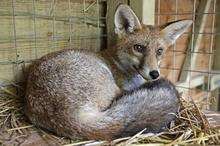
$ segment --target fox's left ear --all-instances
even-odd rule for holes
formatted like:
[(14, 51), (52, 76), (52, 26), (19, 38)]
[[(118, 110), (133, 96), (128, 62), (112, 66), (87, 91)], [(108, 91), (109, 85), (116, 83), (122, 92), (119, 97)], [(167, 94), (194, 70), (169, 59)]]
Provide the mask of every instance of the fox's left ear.
[(160, 34), (162, 39), (165, 44), (165, 45), (169, 46), (173, 44), (174, 44), (175, 41), (186, 31), (187, 31), (187, 30), (191, 25), (193, 21), (191, 20), (183, 20), (176, 22), (172, 23), (164, 28), (164, 29), (160, 31)]
[(119, 37), (130, 33), (133, 33), (135, 30), (142, 29), (142, 27), (140, 22), (138, 18), (133, 11), (128, 5), (122, 4), (118, 6), (116, 11), (115, 13), (114, 20), (115, 28), (115, 32)]

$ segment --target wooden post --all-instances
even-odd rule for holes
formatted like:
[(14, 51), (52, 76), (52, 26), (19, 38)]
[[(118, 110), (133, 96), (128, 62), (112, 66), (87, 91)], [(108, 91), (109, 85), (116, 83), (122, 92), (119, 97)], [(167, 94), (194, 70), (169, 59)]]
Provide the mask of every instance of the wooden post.
[(113, 46), (114, 46), (114, 45), (116, 42), (116, 37), (114, 29), (114, 16), (116, 9), (119, 4), (128, 4), (128, 0), (107, 0), (107, 13), (106, 17), (107, 21), (107, 47), (109, 48)]
[[(213, 70), (220, 70), (220, 37), (219, 35), (215, 35), (215, 48), (214, 55)], [(220, 92), (219, 88), (214, 91), (214, 96), (215, 96), (217, 100), (216, 102), (218, 103), (217, 107), (219, 108), (217, 108), (220, 112), (220, 95), (219, 97), (220, 93), (218, 92)], [(218, 14), (216, 14), (216, 33), (219, 33), (220, 31), (220, 15)], [(218, 0), (216, 2), (216, 12), (219, 13), (220, 11), (220, 1)]]
[[(191, 56), (191, 51), (196, 52), (200, 51), (199, 50), (200, 45), (203, 37), (203, 34), (199, 34), (202, 33), (204, 31), (206, 22), (207, 22), (208, 14), (204, 14), (202, 15), (198, 15), (194, 23), (195, 28), (194, 31), (194, 37), (192, 37), (189, 43), (189, 44), (186, 57), (183, 66), (183, 70), (181, 74), (180, 77), (180, 81), (184, 82), (189, 82), (190, 78), (190, 72), (185, 72), (184, 70), (190, 70), (188, 69), (194, 70), (196, 65), (196, 61), (198, 54), (199, 53), (193, 53)], [(208, 13), (211, 5), (211, 1), (209, 0), (207, 1), (203, 0), (205, 1), (201, 1), (198, 7), (198, 13)], [(193, 42), (193, 44), (195, 45), (191, 46)], [(194, 47), (191, 49), (189, 48)]]
[(155, 23), (155, 0), (130, 0), (130, 5), (132, 9), (133, 9), (135, 13), (138, 17), (141, 22), (146, 25), (154, 25)]

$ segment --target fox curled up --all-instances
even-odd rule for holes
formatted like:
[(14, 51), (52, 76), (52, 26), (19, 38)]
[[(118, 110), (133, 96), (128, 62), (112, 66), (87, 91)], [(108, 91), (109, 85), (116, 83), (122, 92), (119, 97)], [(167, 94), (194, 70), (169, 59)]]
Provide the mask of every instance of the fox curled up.
[(31, 65), (27, 82), (26, 93), (25, 112), (30, 121), (37, 126), (53, 132), (61, 136), (65, 136), (73, 139), (78, 138), (111, 140), (120, 137), (132, 135), (146, 128), (146, 132), (158, 132), (162, 130), (175, 118), (174, 114), (177, 113), (179, 106), (179, 97), (174, 85), (167, 80), (160, 77), (159, 64), (167, 48), (174, 43), (177, 38), (187, 30), (192, 23), (192, 20), (184, 20), (172, 23), (163, 27), (146, 26), (141, 24), (136, 16), (129, 6), (125, 5), (119, 5), (115, 13), (115, 31), (119, 38), (118, 43), (112, 48), (96, 53), (80, 50), (68, 49), (52, 53), (42, 57)]

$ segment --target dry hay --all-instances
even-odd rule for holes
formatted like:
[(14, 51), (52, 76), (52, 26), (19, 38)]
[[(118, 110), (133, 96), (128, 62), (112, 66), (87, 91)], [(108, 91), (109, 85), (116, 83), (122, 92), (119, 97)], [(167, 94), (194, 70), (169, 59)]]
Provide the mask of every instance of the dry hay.
[[(27, 122), (23, 113), (23, 99), (20, 97), (24, 97), (23, 95), (19, 96), (13, 90), (9, 90), (3, 87), (0, 87), (0, 142), (4, 145), (17, 145), (21, 144), (25, 145), (32, 145), (33, 143), (36, 145), (46, 145), (50, 144), (55, 145), (64, 145), (68, 146), (81, 145), (140, 145), (144, 144), (160, 146), (163, 145), (175, 145), (198, 144), (213, 144), (220, 144), (220, 131), (215, 129), (210, 129), (207, 119), (200, 110), (197, 106), (192, 100), (189, 102), (181, 99), (182, 106), (179, 112), (176, 116), (178, 117), (176, 121), (172, 122), (169, 129), (162, 133), (156, 134), (143, 134), (144, 130), (132, 137), (128, 137), (115, 140), (111, 142), (101, 141), (73, 141), (68, 139), (57, 137), (51, 134), (37, 128)], [(19, 89), (19, 86), (16, 87)]]

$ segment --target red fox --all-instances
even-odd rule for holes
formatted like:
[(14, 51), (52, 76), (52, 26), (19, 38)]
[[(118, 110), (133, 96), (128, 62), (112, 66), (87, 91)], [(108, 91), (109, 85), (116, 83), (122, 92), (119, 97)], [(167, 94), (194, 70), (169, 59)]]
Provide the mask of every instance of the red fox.
[(166, 50), (169, 46), (173, 44), (178, 37), (185, 32), (192, 22), (191, 20), (184, 20), (172, 23), (163, 28), (142, 25), (133, 11), (126, 5), (119, 5), (115, 13), (115, 31), (119, 38), (118, 43), (110, 49), (96, 53), (80, 50), (69, 49), (56, 52), (44, 56), (31, 65), (27, 82), (25, 106), (25, 112), (30, 121), (35, 125), (53, 132), (59, 135), (68, 137), (73, 139), (78, 138), (111, 140), (119, 137), (132, 135), (146, 128), (146, 132), (158, 132), (164, 129), (174, 118), (174, 113), (177, 113), (179, 106), (179, 97), (174, 85), (165, 79), (159, 79), (160, 74), (158, 65)]

